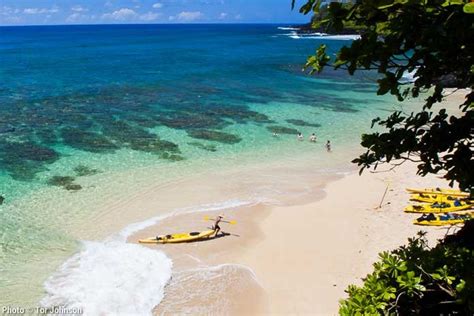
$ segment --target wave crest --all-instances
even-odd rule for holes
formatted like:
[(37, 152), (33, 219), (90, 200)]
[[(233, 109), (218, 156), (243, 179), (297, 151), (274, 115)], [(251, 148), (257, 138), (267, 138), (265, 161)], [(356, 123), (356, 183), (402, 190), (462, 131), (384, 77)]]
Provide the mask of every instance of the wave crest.
[(66, 261), (57, 272), (50, 277), (45, 283), (46, 296), (39, 302), (43, 306), (49, 308), (60, 306), (66, 308), (82, 309), (84, 315), (126, 314), (131, 315), (151, 315), (152, 308), (160, 303), (164, 295), (164, 288), (171, 276), (172, 262), (163, 252), (135, 245), (112, 241), (103, 243), (97, 242), (84, 242), (84, 249)]

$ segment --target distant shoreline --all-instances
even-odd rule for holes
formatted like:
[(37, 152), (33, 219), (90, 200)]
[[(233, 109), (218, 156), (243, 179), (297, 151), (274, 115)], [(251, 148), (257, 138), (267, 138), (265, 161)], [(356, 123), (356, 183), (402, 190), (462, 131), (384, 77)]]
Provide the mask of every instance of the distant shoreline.
[(327, 32), (329, 31), (325, 28), (323, 27), (316, 28), (312, 27), (311, 23), (306, 23), (308, 24), (293, 25), (293, 26), (298, 34), (319, 33), (326, 33), (329, 35), (359, 35), (362, 33), (358, 31), (350, 28), (345, 27), (340, 31), (331, 30), (331, 32)]

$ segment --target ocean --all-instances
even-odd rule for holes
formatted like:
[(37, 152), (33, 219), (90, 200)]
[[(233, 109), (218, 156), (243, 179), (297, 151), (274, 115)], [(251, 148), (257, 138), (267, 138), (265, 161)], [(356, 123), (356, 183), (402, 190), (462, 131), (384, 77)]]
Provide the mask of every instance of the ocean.
[[(322, 75), (310, 76), (301, 71), (306, 59), (323, 42), (333, 54), (354, 37), (299, 35), (285, 25), (240, 25), (111, 25), (0, 27), (0, 188), (0, 193), (5, 199), (0, 209), (0, 305), (23, 306), (69, 306), (86, 309), (92, 315), (107, 301), (117, 312), (146, 314), (162, 299), (164, 287), (172, 272), (172, 263), (166, 254), (123, 242), (130, 229), (179, 210), (190, 211), (210, 207), (219, 209), (247, 203), (278, 200), (275, 195), (288, 195), (282, 182), (290, 171), (254, 186), (252, 192), (242, 192), (234, 199), (203, 199), (201, 204), (166, 202), (156, 209), (136, 209), (119, 213), (112, 205), (125, 204), (141, 190), (176, 187), (187, 178), (228, 169), (276, 163), (290, 168), (311, 160), (311, 171), (318, 174), (344, 172), (343, 166), (360, 152), (360, 134), (369, 129), (371, 118), (385, 115), (395, 105), (392, 98), (375, 96), (377, 73), (363, 71), (352, 77), (341, 71), (327, 69)], [(118, 289), (98, 297), (93, 290), (96, 278), (102, 278), (101, 287)], [(160, 273), (151, 276), (140, 268), (151, 260)], [(324, 147), (326, 140), (331, 140), (333, 152), (329, 158)], [(307, 141), (312, 132), (319, 138), (316, 145)], [(298, 143), (295, 135), (302, 132), (306, 141)], [(136, 310), (129, 310), (131, 299), (135, 303)]]

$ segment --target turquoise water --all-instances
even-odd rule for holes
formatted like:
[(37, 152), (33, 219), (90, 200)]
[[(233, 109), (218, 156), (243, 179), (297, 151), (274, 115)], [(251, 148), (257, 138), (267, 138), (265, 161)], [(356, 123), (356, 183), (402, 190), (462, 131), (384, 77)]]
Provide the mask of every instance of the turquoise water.
[[(33, 301), (42, 295), (42, 283), (60, 263), (78, 249), (77, 236), (86, 238), (91, 236), (70, 231), (68, 227), (87, 225), (95, 210), (83, 197), (102, 199), (97, 194), (108, 180), (130, 182), (130, 188), (140, 186), (139, 179), (119, 178), (119, 173), (159, 167), (164, 170), (157, 181), (166, 181), (198, 169), (254, 161), (261, 163), (298, 155), (322, 155), (324, 141), (330, 139), (335, 149), (346, 150), (347, 155), (333, 156), (334, 164), (352, 158), (361, 132), (367, 129), (373, 116), (384, 115), (391, 105), (391, 99), (375, 97), (375, 73), (363, 73), (354, 77), (328, 69), (322, 76), (310, 77), (301, 72), (302, 63), (318, 44), (326, 41), (332, 53), (348, 42), (344, 40), (304, 39), (293, 38), (275, 25), (117, 25), (101, 26), (1, 27), (0, 32), (0, 81), (0, 194), (6, 198), (0, 209), (0, 303), (19, 303), (29, 299)], [(296, 142), (296, 132), (302, 132), (306, 139), (313, 131), (320, 138), (317, 145)], [(54, 207), (60, 201), (65, 207)], [(275, 130), (279, 137), (271, 136)]]

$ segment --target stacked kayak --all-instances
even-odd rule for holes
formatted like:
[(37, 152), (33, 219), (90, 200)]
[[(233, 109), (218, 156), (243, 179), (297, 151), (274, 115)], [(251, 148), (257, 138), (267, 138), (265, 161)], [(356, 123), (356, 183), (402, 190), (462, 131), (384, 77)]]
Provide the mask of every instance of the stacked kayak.
[(410, 194), (410, 200), (420, 202), (428, 203), (432, 203), (439, 202), (437, 203), (446, 202), (454, 202), (455, 200), (459, 200), (472, 203), (472, 201), (467, 198), (454, 196), (453, 195), (435, 194), (431, 194), (417, 193), (415, 194)]
[(439, 203), (437, 202), (430, 204), (421, 204), (409, 205), (403, 210), (408, 213), (443, 213), (460, 211), (472, 208), (472, 204), (464, 202), (458, 201), (456, 202), (443, 202)]
[(450, 225), (461, 224), (470, 219), (474, 219), (474, 212), (467, 212), (465, 213), (456, 213), (434, 214), (425, 214), (419, 218), (413, 221), (413, 224), (417, 225), (430, 226), (439, 226)]
[(435, 226), (439, 226), (461, 224), (474, 217), (474, 211), (470, 211), (474, 204), (469, 198), (469, 193), (451, 189), (430, 188), (420, 189), (414, 189), (408, 188), (406, 189), (410, 194), (410, 200), (421, 202), (420, 204), (413, 204), (406, 207), (404, 211), (408, 213), (420, 213), (424, 214), (413, 222), (415, 225)]
[(160, 235), (155, 237), (151, 237), (146, 239), (140, 239), (138, 243), (158, 243), (162, 244), (169, 243), (178, 243), (195, 241), (209, 238), (213, 234), (215, 233), (215, 230), (205, 230), (207, 231), (198, 232), (180, 233), (176, 234)]
[(406, 189), (409, 193), (416, 194), (418, 193), (427, 194), (448, 195), (458, 197), (462, 197), (467, 198), (469, 197), (469, 193), (460, 191), (461, 190), (450, 189), (430, 188), (420, 189), (416, 189), (408, 188)]

